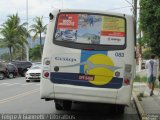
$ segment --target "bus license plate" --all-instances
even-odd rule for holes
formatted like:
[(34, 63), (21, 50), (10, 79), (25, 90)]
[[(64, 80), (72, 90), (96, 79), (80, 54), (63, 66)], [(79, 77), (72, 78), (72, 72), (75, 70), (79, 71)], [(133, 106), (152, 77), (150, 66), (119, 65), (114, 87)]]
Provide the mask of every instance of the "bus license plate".
[(94, 80), (94, 76), (92, 75), (87, 75), (81, 74), (83, 75), (79, 75), (78, 78), (79, 80), (83, 80), (90, 81)]

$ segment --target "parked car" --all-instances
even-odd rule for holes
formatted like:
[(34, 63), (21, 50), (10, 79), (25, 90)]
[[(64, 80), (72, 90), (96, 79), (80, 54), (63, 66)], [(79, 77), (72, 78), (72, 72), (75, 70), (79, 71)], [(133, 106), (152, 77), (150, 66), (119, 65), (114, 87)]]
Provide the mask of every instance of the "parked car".
[(8, 72), (7, 77), (9, 78), (13, 78), (17, 76), (18, 74), (18, 68), (13, 64), (8, 64), (6, 65)]
[(29, 69), (28, 70), (26, 73), (26, 82), (35, 81), (40, 81), (41, 72), (42, 68), (42, 65), (35, 65), (33, 66)]
[(2, 62), (0, 62), (0, 80), (2, 80), (7, 76), (8, 72), (6, 65)]
[(27, 73), (27, 68), (30, 68), (32, 65), (32, 63), (28, 61), (12, 61), (14, 62), (10, 62), (10, 63), (15, 65), (18, 69), (18, 74), (22, 76), (23, 77), (25, 77), (26, 71)]
[(35, 66), (36, 65), (41, 65), (43, 63), (39, 62), (35, 62), (31, 64), (33, 65), (31, 67)]

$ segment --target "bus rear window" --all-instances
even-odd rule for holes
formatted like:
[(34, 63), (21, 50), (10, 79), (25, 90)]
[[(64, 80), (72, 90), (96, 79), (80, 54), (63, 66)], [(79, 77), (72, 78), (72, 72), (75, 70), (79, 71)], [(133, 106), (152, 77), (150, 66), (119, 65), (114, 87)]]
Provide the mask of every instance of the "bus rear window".
[(97, 14), (87, 13), (60, 13), (57, 18), (57, 20), (54, 35), (54, 42), (60, 45), (71, 47), (74, 45), (75, 48), (79, 46), (81, 46), (83, 48), (87, 47), (94, 48), (102, 50), (101, 48), (108, 46), (108, 48), (112, 48), (115, 46), (120, 46), (116, 48), (122, 49), (124, 48), (126, 41), (126, 26), (125, 19), (122, 17), (113, 16)]

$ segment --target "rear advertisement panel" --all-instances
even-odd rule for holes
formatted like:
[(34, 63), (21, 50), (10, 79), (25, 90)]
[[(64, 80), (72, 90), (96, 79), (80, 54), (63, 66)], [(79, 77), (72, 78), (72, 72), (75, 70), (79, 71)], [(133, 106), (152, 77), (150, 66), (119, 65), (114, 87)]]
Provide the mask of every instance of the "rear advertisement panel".
[(65, 13), (61, 13), (58, 18), (58, 20), (55, 35), (55, 40), (60, 41), (71, 42), (89, 44), (108, 45), (124, 45), (125, 43), (126, 32), (125, 31), (125, 19), (119, 17), (103, 15), (85, 14), (77, 14), (73, 13), (69, 14)]

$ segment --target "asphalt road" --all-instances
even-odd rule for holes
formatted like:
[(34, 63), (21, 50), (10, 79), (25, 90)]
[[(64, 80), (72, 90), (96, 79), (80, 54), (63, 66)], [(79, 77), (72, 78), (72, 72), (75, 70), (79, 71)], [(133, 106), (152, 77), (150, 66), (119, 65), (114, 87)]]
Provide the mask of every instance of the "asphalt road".
[[(41, 99), (40, 100), (39, 89), (40, 83), (38, 82), (34, 82), (26, 83), (24, 77), (18, 77), (13, 79), (9, 79), (5, 78), (5, 79), (0, 81), (0, 119), (4, 118), (6, 117), (2, 115), (21, 114), (19, 115), (26, 114), (41, 114), (45, 116), (45, 119), (53, 120), (58, 119), (62, 119), (61, 117), (68, 119), (83, 120), (134, 120), (139, 120), (137, 113), (136, 108), (132, 99), (130, 106), (125, 108), (125, 113), (122, 115), (116, 114), (111, 111), (111, 106), (102, 104), (89, 104), (85, 103), (81, 104), (75, 103), (73, 104), (72, 111), (56, 111), (54, 105), (54, 101), (47, 101), (47, 102)], [(10, 119), (5, 119), (8, 120)]]

